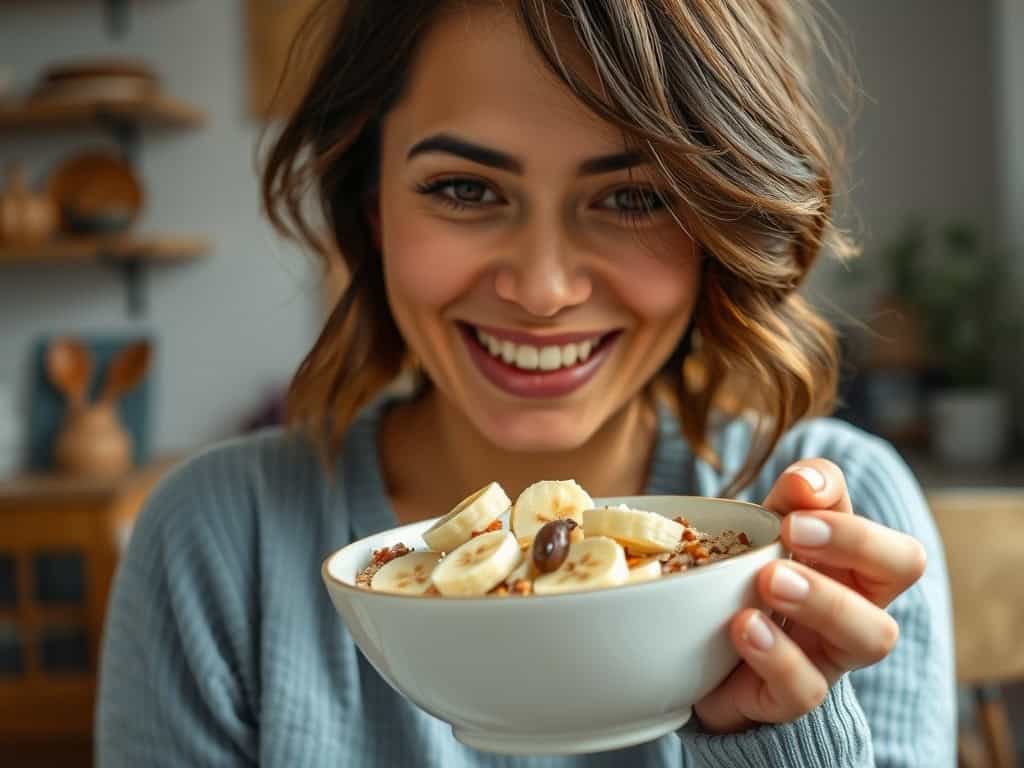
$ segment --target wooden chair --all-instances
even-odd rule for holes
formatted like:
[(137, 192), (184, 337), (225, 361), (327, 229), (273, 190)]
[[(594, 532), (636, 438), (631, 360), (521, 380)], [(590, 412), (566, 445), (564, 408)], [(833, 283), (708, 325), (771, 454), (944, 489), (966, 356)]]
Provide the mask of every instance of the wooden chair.
[(964, 768), (1014, 768), (1016, 760), (1009, 716), (1000, 685), (1024, 680), (1024, 645), (1021, 641), (1024, 617), (1024, 489), (964, 489), (933, 490), (927, 497), (943, 540), (950, 576), (953, 603), (957, 675), (959, 683), (971, 691), (979, 732), (962, 731), (960, 735), (960, 765)]

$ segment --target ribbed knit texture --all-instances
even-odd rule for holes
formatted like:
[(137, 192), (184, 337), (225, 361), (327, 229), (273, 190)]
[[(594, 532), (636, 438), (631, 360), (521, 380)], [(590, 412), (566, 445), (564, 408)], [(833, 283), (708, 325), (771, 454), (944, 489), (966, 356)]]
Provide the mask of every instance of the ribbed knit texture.
[[(363, 657), (330, 604), (318, 570), (324, 557), (352, 540), (395, 525), (377, 459), (377, 430), (383, 401), (363, 413), (348, 435), (338, 475), (330, 481), (304, 442), (277, 429), (232, 441), (194, 458), (167, 478), (146, 504), (117, 572), (104, 637), (96, 734), (97, 765), (101, 768), (237, 766), (382, 768), (386, 766), (567, 768), (571, 766), (627, 766), (638, 768), (837, 768), (873, 766), (945, 768), (955, 765), (955, 704), (949, 597), (942, 548), (918, 486), (897, 454), (884, 443), (835, 420), (811, 420), (792, 429), (742, 499), (761, 501), (783, 469), (798, 457), (829, 457), (845, 471), (856, 513), (917, 535), (929, 552), (927, 575), (889, 607), (902, 629), (897, 649), (882, 663), (843, 676), (820, 707), (793, 723), (727, 736), (700, 735), (693, 720), (678, 733), (630, 749), (575, 757), (512, 758), (477, 752), (456, 742), (448, 726), (423, 712), (389, 687)], [(670, 416), (663, 413), (647, 493), (717, 495), (744, 456), (750, 430), (740, 421), (723, 427), (717, 444), (725, 460), (722, 475), (692, 456)], [(416, 445), (409, 445), (409, 460), (416, 460)]]

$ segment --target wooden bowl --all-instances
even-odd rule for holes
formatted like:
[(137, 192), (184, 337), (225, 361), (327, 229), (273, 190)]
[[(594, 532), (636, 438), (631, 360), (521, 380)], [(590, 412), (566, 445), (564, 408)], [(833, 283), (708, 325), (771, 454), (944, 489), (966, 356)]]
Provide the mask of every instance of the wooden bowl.
[(70, 60), (58, 63), (47, 68), (43, 74), (43, 80), (47, 82), (80, 78), (131, 76), (156, 82), (159, 78), (156, 74), (145, 62), (136, 59), (120, 58), (95, 58), (93, 59)]
[(130, 59), (84, 59), (65, 62), (51, 67), (44, 72), (31, 98), (36, 101), (71, 103), (101, 100), (142, 100), (152, 96), (159, 90), (159, 77), (142, 62)]
[[(95, 222), (109, 223), (116, 220), (118, 230), (130, 228), (136, 221), (144, 203), (144, 191), (130, 164), (115, 154), (104, 151), (87, 151), (72, 157), (63, 163), (52, 173), (48, 183), (48, 193), (62, 214), (62, 228), (69, 233), (80, 234), (98, 231)], [(109, 228), (101, 224), (100, 229)]]

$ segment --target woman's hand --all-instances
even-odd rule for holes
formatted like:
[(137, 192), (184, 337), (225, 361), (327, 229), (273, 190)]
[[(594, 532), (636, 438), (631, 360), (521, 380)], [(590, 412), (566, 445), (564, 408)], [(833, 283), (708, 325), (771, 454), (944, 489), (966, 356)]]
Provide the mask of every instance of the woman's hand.
[(739, 732), (763, 723), (791, 722), (821, 704), (830, 688), (845, 672), (876, 663), (893, 651), (900, 629), (884, 608), (922, 576), (927, 558), (923, 546), (912, 537), (853, 514), (844, 476), (837, 466), (823, 459), (801, 460), (787, 469), (776, 483), (763, 505), (784, 516), (781, 538), (795, 559), (770, 562), (758, 575), (757, 587), (765, 603), (776, 615), (785, 617), (785, 630), (763, 612), (751, 609), (739, 612), (730, 623), (731, 637), (743, 661), (728, 678), (695, 706), (703, 731), (714, 733)]

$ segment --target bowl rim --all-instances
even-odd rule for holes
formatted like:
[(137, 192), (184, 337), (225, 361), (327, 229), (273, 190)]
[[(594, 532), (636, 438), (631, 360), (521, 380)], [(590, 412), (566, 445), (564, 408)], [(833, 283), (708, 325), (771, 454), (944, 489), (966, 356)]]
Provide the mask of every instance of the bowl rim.
[[(780, 523), (779, 533), (770, 541), (744, 552), (706, 565), (632, 584), (627, 583), (591, 590), (528, 596), (531, 604), (538, 600), (577, 598), (585, 595), (606, 593), (617, 590), (640, 589), (695, 574), (707, 573), (709, 569), (722, 570), (732, 564), (781, 544), (781, 523), (785, 516), (760, 504), (746, 501), (703, 496), (672, 494), (639, 494), (641, 495), (599, 498), (615, 498), (666, 497), (714, 502), (750, 507), (775, 517)], [(431, 522), (441, 516), (389, 528), (353, 541), (327, 555), (322, 561), (320, 569), (322, 580), (347, 592), (352, 592), (361, 596), (370, 596), (374, 599), (384, 598), (402, 601), (414, 601), (419, 605), (425, 600), (439, 599), (445, 602), (476, 603), (494, 604), (501, 601), (490, 595), (427, 597), (420, 595), (408, 595), (374, 590), (341, 580), (330, 573), (328, 565), (337, 556), (370, 538), (403, 528)], [(513, 600), (515, 604), (522, 600)]]

